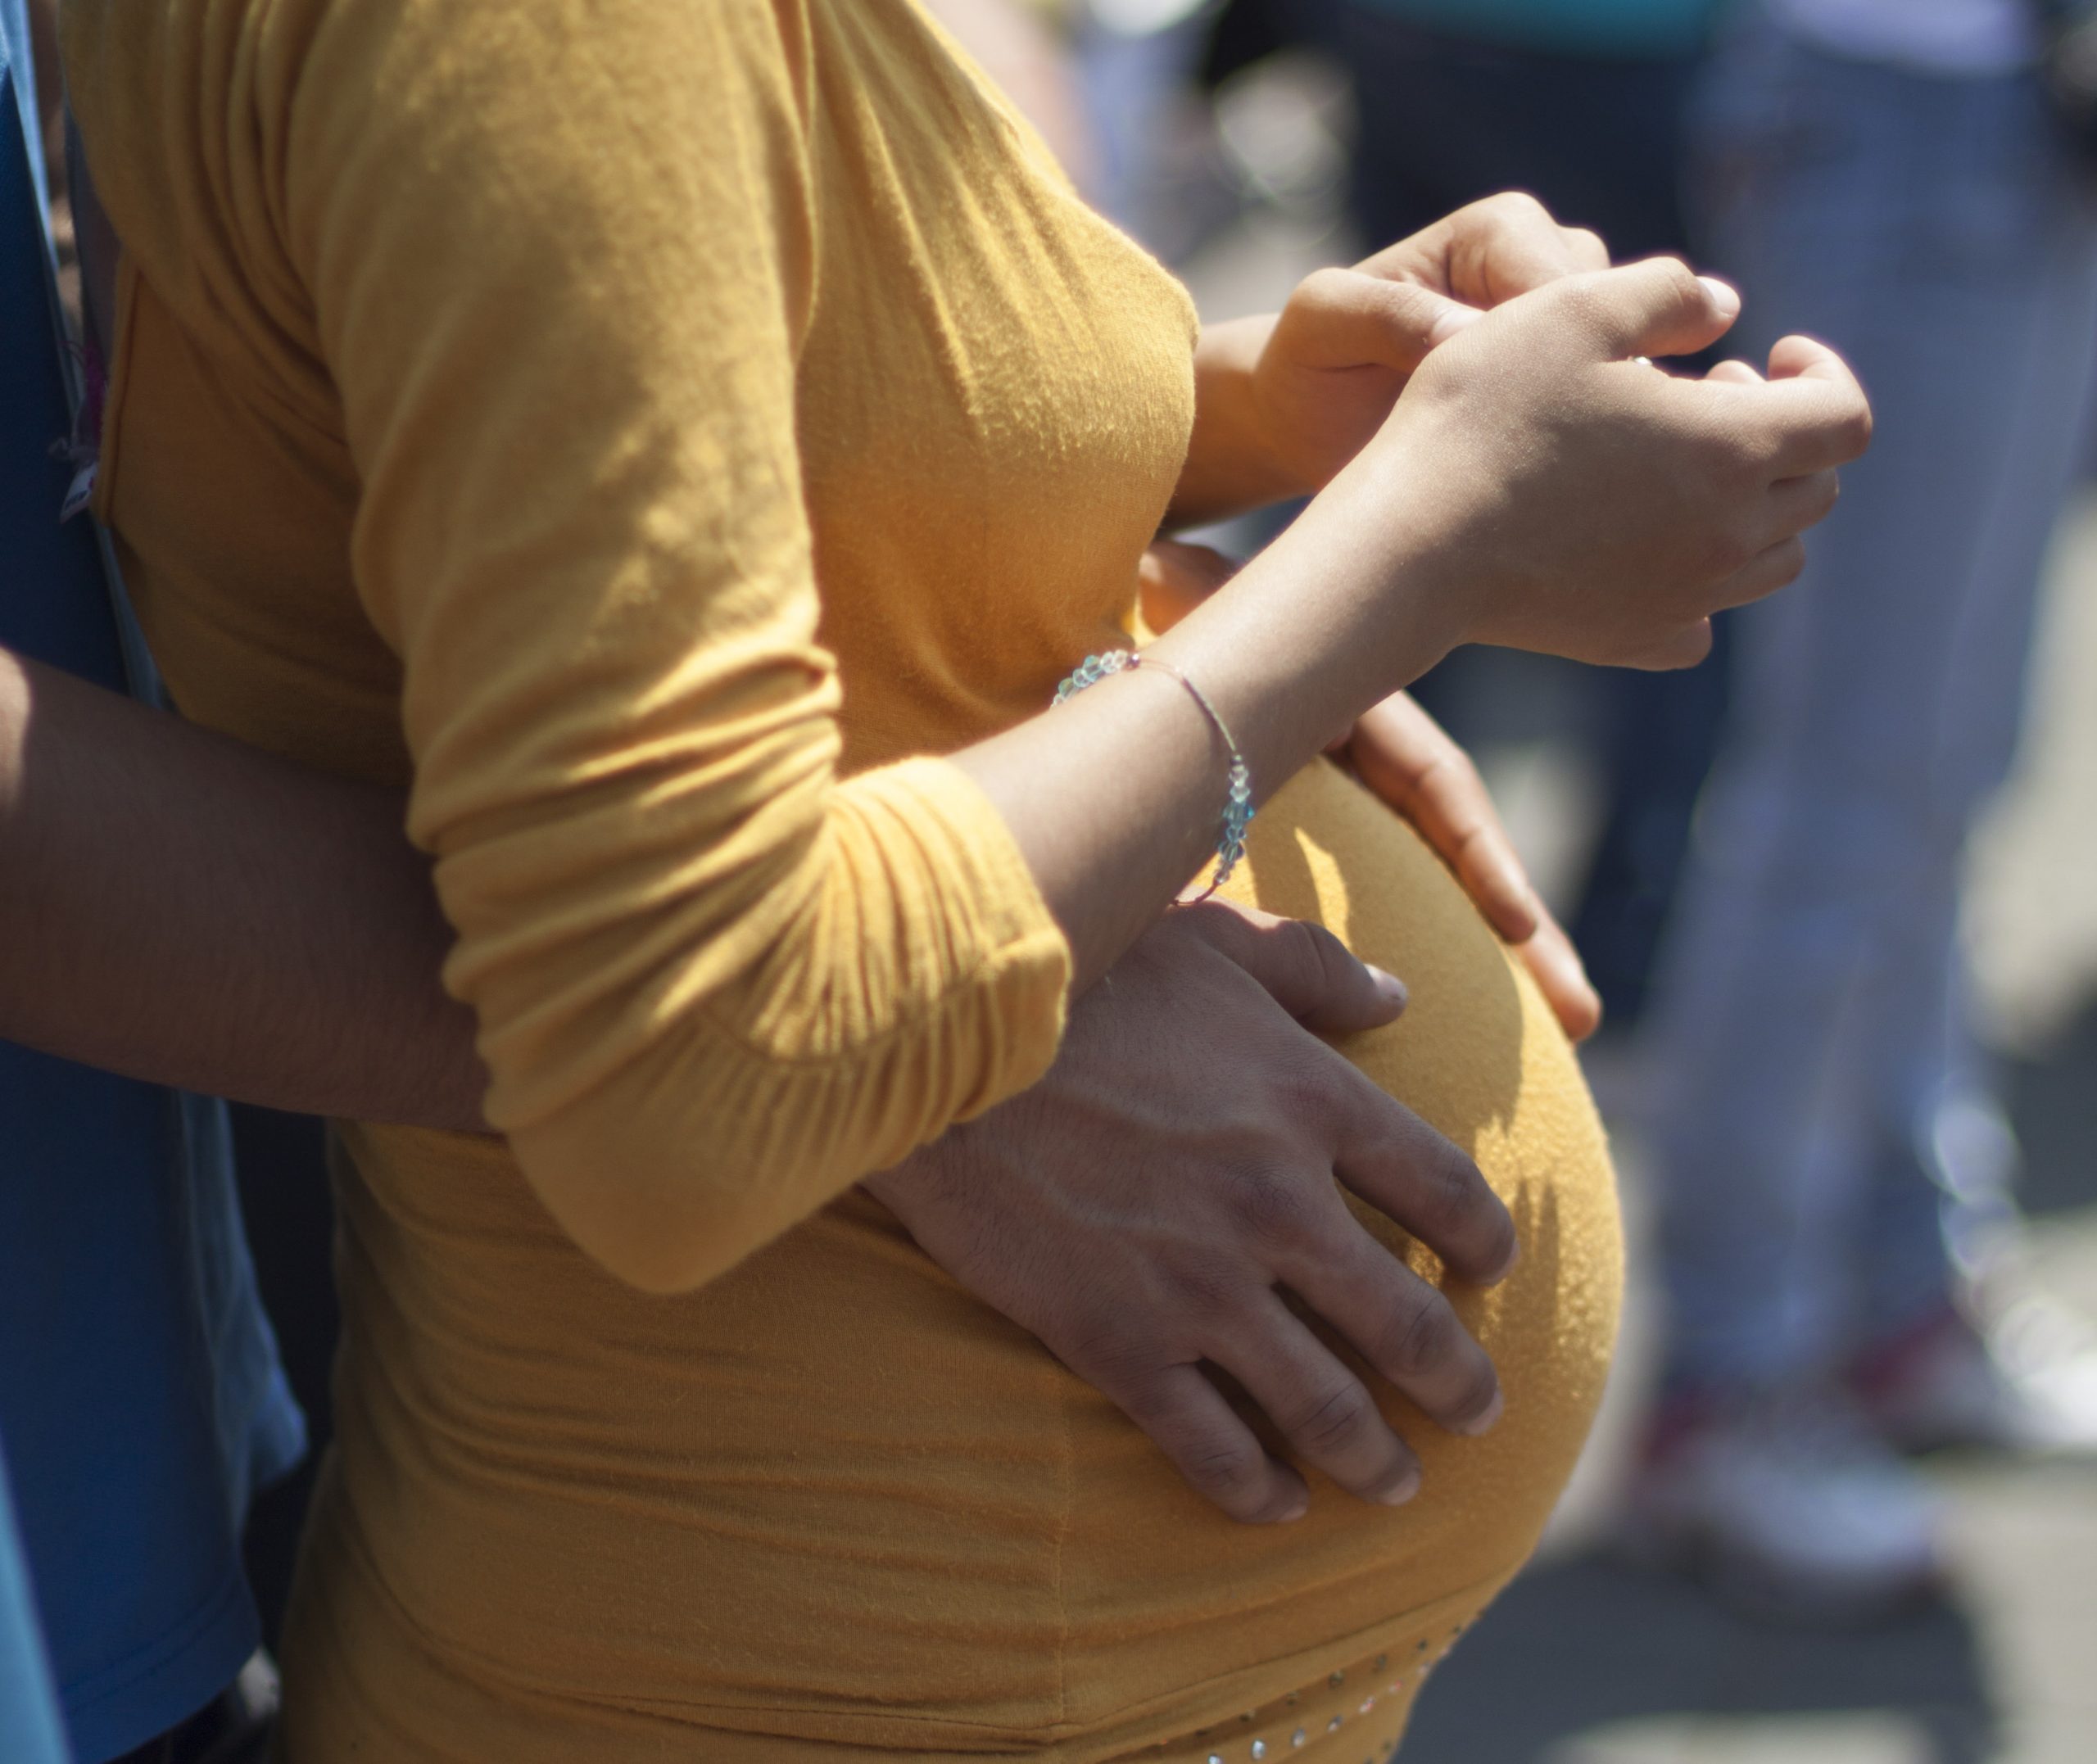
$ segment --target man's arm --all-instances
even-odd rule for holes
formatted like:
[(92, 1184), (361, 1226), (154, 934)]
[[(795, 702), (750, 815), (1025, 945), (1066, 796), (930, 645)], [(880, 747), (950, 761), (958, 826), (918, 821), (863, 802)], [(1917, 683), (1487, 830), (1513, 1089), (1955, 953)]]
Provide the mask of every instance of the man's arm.
[(451, 941), (430, 884), (428, 862), (406, 841), (401, 795), (315, 774), (0, 649), (0, 1038), (152, 1081), (290, 1110), (479, 1132), (486, 1077), (474, 1050), (472, 1015), (442, 993), (437, 975)]
[[(1492, 1366), (1437, 1293), (1362, 1233), (1338, 1202), (1334, 1175), (1415, 1230), (1460, 1277), (1493, 1279), (1512, 1260), (1512, 1223), (1469, 1159), (1373, 1088), (1311, 1031), (1369, 1028), (1397, 1014), (1403, 989), (1353, 960), (1327, 934), (1218, 905), (1166, 916), (1083, 1004), (1056, 1067), (1036, 1088), (868, 1183), (964, 1287), (1031, 1330), (1125, 1408), (1212, 1499), (1242, 1520), (1286, 1519), (1303, 1509), (1301, 1478), (1268, 1455), (1195, 1369), (1212, 1356), (1238, 1374), (1307, 1457), (1367, 1499), (1403, 1500), (1418, 1483), (1413, 1454), (1379, 1419), (1359, 1381), (1272, 1300), (1282, 1278), (1445, 1426), (1482, 1432), (1497, 1415)], [(152, 1080), (297, 1110), (475, 1129), (483, 1082), (467, 1014), (436, 983), (449, 942), (423, 858), (401, 834), (402, 798), (306, 771), (0, 650), (0, 1036)], [(1193, 1047), (1174, 1036), (1193, 998), (1209, 1033)], [(1216, 1122), (1229, 1116), (1235, 1161), (1217, 1166)]]

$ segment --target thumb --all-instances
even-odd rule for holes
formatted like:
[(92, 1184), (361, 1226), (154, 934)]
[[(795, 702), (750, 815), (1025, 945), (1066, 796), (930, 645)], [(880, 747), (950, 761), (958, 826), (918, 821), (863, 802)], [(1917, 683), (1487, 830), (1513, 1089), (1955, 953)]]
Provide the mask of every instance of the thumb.
[(1659, 258), (1561, 281), (1542, 292), (1575, 303), (1590, 331), (1610, 356), (1616, 359), (1692, 354), (1712, 345), (1731, 328), (1741, 310), (1740, 295), (1729, 285), (1718, 278), (1697, 276), (1679, 259)]
[(1371, 364), (1408, 373), (1417, 368), (1433, 347), (1483, 315), (1480, 310), (1420, 283), (1351, 269), (1329, 269), (1316, 273), (1300, 284), (1283, 317), (1298, 330), (1302, 348), (1316, 366), (1341, 368)]
[(1311, 1030), (1333, 1034), (1372, 1029), (1393, 1021), (1405, 1007), (1407, 990), (1397, 977), (1361, 961), (1325, 927), (1216, 901), (1182, 911), (1204, 915), (1198, 925), (1202, 934), (1265, 988), (1284, 1010)]

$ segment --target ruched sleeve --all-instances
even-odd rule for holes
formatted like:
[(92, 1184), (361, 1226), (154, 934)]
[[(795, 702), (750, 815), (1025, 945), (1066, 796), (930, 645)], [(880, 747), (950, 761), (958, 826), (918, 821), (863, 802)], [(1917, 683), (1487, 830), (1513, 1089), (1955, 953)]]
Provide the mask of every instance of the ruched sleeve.
[(405, 667), (404, 721), (415, 770), (410, 820), (459, 938), (446, 983), (478, 1012), (492, 1120), (561, 1226), (614, 1273), (655, 1290), (700, 1283), (954, 1122), (1032, 1083), (1054, 1055), (1069, 953), (999, 814), (958, 769), (929, 757), (840, 781), (836, 667), (817, 640), (818, 600), (795, 444), (797, 356), (814, 299), (808, 53), (793, 0), (367, 0), (320, 12), (287, 100), (280, 197), (287, 256), (308, 289), (362, 488), (351, 559), (359, 595)]

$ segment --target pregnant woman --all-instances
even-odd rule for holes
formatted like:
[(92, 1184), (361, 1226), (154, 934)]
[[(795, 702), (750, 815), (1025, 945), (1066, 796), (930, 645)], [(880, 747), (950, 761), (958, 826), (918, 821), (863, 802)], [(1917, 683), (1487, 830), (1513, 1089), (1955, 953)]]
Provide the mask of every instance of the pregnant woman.
[[(74, 0), (66, 58), (88, 159), (125, 250), (99, 491), (174, 695), (192, 717), (334, 773), (402, 785), (458, 943), (446, 979), (476, 1013), (499, 1141), (366, 1124), (342, 1128), (340, 1447), (319, 1495), (290, 1638), (283, 1764), (387, 1761), (1361, 1756), (1394, 1738), (1420, 1671), (1528, 1553), (1597, 1397), (1615, 1320), (1617, 1242), (1606, 1156), (1562, 1034), (1446, 871), (1319, 749), (1456, 642), (1488, 640), (1648, 665), (1694, 659), (1710, 611), (1780, 586), (1868, 423), (1855, 382), (1811, 345), (1693, 385), (1635, 360), (1714, 341), (1732, 305), (1675, 265), (1560, 277), (1452, 231), (1385, 275), (1313, 278), (1277, 324), (1196, 337), (1184, 293), (1075, 198), (1035, 142), (908, 0), (621, 0), (513, 8), (490, 0)], [(1336, 1332), (1284, 1320), (1280, 1359), (1239, 1353), (1225, 1309), (1176, 1345), (1178, 1375), (1121, 1399), (1182, 1449), (1162, 1457), (1120, 1411), (941, 1271), (968, 1262), (947, 1188), (983, 1122), (910, 1153), (1040, 1078), (1074, 1008), (1112, 1013), (1102, 975), (1235, 828), (1239, 776), (1261, 810), (1230, 893), (1327, 926), (1413, 984), (1405, 1020), (1347, 1044), (1364, 1086), (1396, 1091), (1474, 1159), (1511, 1214), (1523, 1255), (1504, 1281), (1505, 1242), (1454, 1246), (1447, 1271), (1377, 1212), (1324, 1241), (1402, 1251), (1375, 1316), (1323, 1302), (1316, 1257), (1279, 1282)], [(1315, 489), (1291, 533), (1116, 673), (1045, 708), (1085, 658), (1126, 646), (1139, 556), (1161, 525)], [(1230, 1096), (1215, 1106), (1214, 1160), (1293, 1242), (1290, 1210)], [(1370, 1201), (1388, 1195), (1388, 1147), (1335, 1138), (1329, 1170)], [(1130, 1184), (1168, 1133), (1122, 1093)], [(1169, 1050), (1191, 1061), (1222, 1015), (1193, 988)], [(1076, 1133), (1101, 1111), (1051, 1083), (1039, 1130)], [(1407, 386), (1387, 341), (1407, 328), (1438, 345)], [(1017, 1199), (1026, 1179), (980, 1158), (974, 1178)], [(1262, 1413), (1284, 1428), (1249, 1457), (1233, 1442)], [(1432, 1206), (1397, 1223), (1442, 1242)]]

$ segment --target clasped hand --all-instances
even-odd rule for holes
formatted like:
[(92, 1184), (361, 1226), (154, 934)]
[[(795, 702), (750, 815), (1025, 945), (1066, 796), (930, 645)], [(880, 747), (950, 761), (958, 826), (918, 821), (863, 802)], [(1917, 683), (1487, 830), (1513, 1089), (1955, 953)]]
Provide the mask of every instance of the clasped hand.
[[(1415, 1233), (1459, 1278), (1495, 1279), (1513, 1260), (1512, 1223), (1467, 1156), (1371, 1084), (1318, 1036), (1388, 1023), (1403, 1009), (1402, 985), (1361, 965), (1325, 930), (1213, 903), (1167, 915), (1075, 1006), (1057, 1066), (1039, 1085), (868, 1183), (931, 1257), (972, 1291), (1033, 1333), (1151, 1435), (1195, 1487), (1234, 1517), (1255, 1522), (1295, 1517), (1308, 1499), (1300, 1476), (1271, 1457), (1206, 1378), (1204, 1362), (1230, 1373), (1308, 1462), (1366, 1500), (1402, 1501), (1418, 1487), (1418, 1462), (1347, 1368), (1279, 1300), (1279, 1287), (1295, 1291), (1431, 1416), (1461, 1432), (1482, 1432), (1498, 1414), (1497, 1378), (1444, 1299), (1366, 1233), (1342, 1202), (1335, 1178)], [(1438, 853), (1494, 928), (1517, 948), (1569, 1035), (1592, 1032), (1601, 1010), (1569, 942), (1536, 898), (1469, 757), (1403, 693), (1362, 717), (1339, 755)], [(1235, 566), (1208, 549), (1161, 541), (1143, 560), (1145, 620), (1164, 629), (1226, 581)]]
[[(1497, 1376), (1444, 1297), (1362, 1229), (1342, 1197), (1349, 1190), (1434, 1251), (1453, 1281), (1492, 1282), (1513, 1264), (1512, 1223), (1471, 1161), (1318, 1038), (1387, 1023), (1403, 1007), (1398, 984), (1361, 965), (1325, 932), (1216, 904), (1166, 915), (1075, 1006), (1062, 1056), (1043, 1083), (868, 1183), (932, 1258), (1124, 1409), (1201, 1492), (1239, 1520), (1284, 1521), (1306, 1509), (1302, 1477), (1269, 1454), (1207, 1375), (1228, 1373), (1307, 1462), (1366, 1500), (1400, 1502), (1418, 1487), (1419, 1465), (1356, 1376), (1280, 1298), (1292, 1292), (1431, 1418), (1460, 1432), (1483, 1432), (1500, 1413)], [(1637, 666), (1682, 666), (1709, 646), (1708, 613), (1773, 590), (1797, 572), (1800, 534), (1832, 506), (1835, 471), (1868, 441), (1869, 406), (1838, 358), (1802, 338), (1779, 344), (1767, 379), (1741, 363), (1683, 382), (1632, 358), (1701, 350), (1730, 328), (1737, 297), (1669, 260), (1610, 271), (1598, 240), (1557, 224), (1527, 198), (1495, 198), (1355, 268), (1311, 278), (1278, 318), (1211, 332), (1194, 446), (1172, 513), (1181, 522), (1279, 495), (1321, 492), (1282, 542), (1307, 567), (1261, 574), (1298, 585), (1290, 614), (1375, 662), (1383, 616), (1358, 577), (1412, 585), (1391, 607), (1434, 626), (1414, 650), (1485, 640)], [(1371, 708), (1340, 743), (1360, 778), (1420, 827), (1501, 931), (1520, 946), (1569, 1031), (1591, 1029), (1597, 1010), (1569, 946), (1534, 902), (1466, 760), (1402, 694)], [(1146, 588), (1200, 604), (1222, 566), (1162, 547), (1148, 563)], [(1322, 595), (1314, 562), (1352, 559)], [(1255, 573), (1218, 600), (1245, 605)]]

